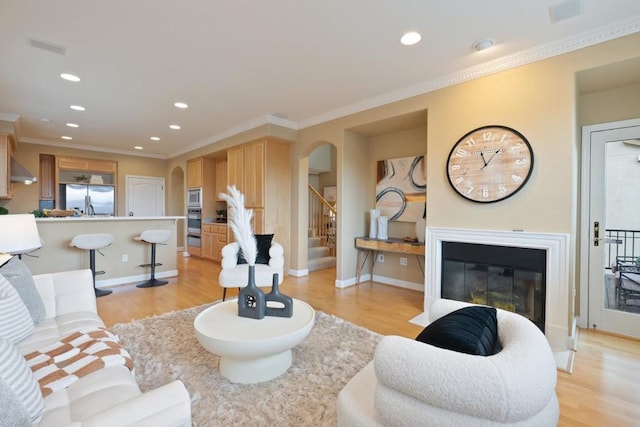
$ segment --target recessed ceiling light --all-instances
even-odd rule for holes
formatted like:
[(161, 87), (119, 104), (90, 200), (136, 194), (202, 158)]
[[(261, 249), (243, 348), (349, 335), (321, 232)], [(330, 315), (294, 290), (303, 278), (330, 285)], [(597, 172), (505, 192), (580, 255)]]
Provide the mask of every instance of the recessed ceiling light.
[(142, 150), (144, 148), (141, 146), (134, 146), (134, 148), (138, 150)]
[(86, 110), (85, 107), (78, 105), (71, 105), (70, 108), (77, 111), (84, 111)]
[(403, 35), (400, 40), (403, 45), (407, 45), (407, 46), (416, 44), (421, 40), (421, 36), (419, 33), (415, 32), (411, 31), (413, 32), (408, 32)]
[(178, 125), (173, 124), (169, 126), (170, 128), (174, 130), (178, 130), (182, 128)]
[(68, 140), (72, 140), (73, 138), (69, 136), (61, 136), (61, 139)]
[(73, 82), (79, 82), (80, 80), (81, 79), (77, 76), (70, 74), (66, 73), (62, 73), (61, 75), (60, 73), (60, 77), (66, 80)]
[(78, 128), (79, 126), (78, 124), (72, 123), (66, 123), (66, 126), (74, 128)]
[(40, 122), (44, 122), (46, 123), (51, 122), (51, 119), (49, 118), (44, 117), (40, 119), (42, 121)]
[(181, 102), (177, 102), (173, 104), (175, 105), (174, 106), (180, 109), (184, 109), (188, 108), (188, 105), (185, 103)]
[(494, 46), (495, 42), (494, 40), (490, 39), (483, 39), (477, 41), (473, 44), (473, 48), (477, 51), (479, 51), (484, 50), (493, 46)]
[(150, 140), (156, 141), (160, 141), (160, 138), (155, 136), (151, 136), (153, 137), (150, 137)]

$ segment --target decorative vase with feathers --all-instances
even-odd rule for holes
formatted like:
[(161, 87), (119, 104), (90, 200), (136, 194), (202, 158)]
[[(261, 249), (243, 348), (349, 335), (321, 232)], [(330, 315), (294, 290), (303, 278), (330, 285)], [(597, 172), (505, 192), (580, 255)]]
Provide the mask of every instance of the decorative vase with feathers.
[(247, 286), (241, 289), (238, 296), (238, 315), (242, 317), (261, 319), (265, 316), (266, 310), (265, 293), (255, 285), (255, 265), (257, 254), (257, 243), (253, 234), (251, 223), (253, 212), (251, 209), (246, 209), (244, 203), (244, 195), (234, 186), (227, 186), (228, 193), (220, 193), (218, 197), (227, 202), (229, 213), (229, 225), (248, 265), (248, 278)]

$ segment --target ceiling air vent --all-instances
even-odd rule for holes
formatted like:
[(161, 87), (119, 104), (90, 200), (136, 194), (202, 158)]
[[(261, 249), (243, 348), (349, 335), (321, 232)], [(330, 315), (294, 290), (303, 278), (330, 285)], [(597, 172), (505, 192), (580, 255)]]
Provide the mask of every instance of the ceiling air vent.
[(556, 4), (549, 7), (549, 11), (550, 19), (552, 24), (581, 15), (583, 10), (582, 0), (567, 0)]
[(65, 55), (65, 47), (48, 42), (47, 41), (37, 40), (30, 37), (27, 37), (28, 44), (33, 47), (45, 50), (54, 53), (61, 55)]

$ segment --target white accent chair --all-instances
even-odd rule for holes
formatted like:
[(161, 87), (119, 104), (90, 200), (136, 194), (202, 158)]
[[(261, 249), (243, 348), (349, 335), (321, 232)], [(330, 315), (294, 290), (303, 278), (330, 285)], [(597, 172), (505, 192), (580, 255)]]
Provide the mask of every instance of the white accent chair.
[[(338, 426), (361, 427), (410, 425), (467, 426), (556, 426), (559, 418), (559, 406), (555, 390), (557, 375), (555, 360), (546, 338), (533, 323), (521, 315), (497, 309), (498, 333), (503, 349), (494, 355), (484, 357), (451, 351), (400, 336), (385, 336), (378, 345), (373, 360), (351, 379), (338, 395), (337, 406)], [(442, 299), (432, 303), (429, 314), (431, 321), (470, 304)]]
[[(227, 288), (241, 288), (247, 286), (248, 274), (248, 264), (238, 264), (238, 253), (240, 249), (238, 242), (233, 242), (224, 246), (222, 250), (221, 271), (219, 275), (219, 283), (223, 290), (223, 301), (225, 300)], [(269, 251), (269, 264), (255, 264), (255, 282), (258, 287), (268, 287), (272, 286), (274, 273), (278, 273), (278, 284), (282, 284), (284, 273), (284, 249), (282, 245), (276, 242), (272, 242)]]

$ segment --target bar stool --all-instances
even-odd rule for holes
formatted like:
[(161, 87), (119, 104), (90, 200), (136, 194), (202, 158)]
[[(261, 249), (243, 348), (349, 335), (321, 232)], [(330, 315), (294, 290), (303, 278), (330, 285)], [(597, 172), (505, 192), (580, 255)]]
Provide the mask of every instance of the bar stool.
[(143, 264), (139, 267), (151, 267), (151, 274), (150, 279), (135, 286), (140, 288), (144, 288), (160, 286), (167, 284), (169, 281), (159, 280), (155, 278), (155, 267), (163, 265), (160, 263), (156, 263), (156, 244), (163, 244), (167, 242), (171, 236), (171, 230), (145, 230), (141, 234), (133, 239), (136, 240), (151, 244), (151, 264)]
[(73, 247), (89, 251), (90, 261), (90, 268), (92, 272), (94, 290), (96, 297), (104, 296), (112, 293), (112, 290), (98, 289), (95, 285), (95, 276), (99, 274), (104, 274), (104, 271), (96, 271), (95, 264), (95, 255), (96, 249), (101, 255), (105, 256), (99, 251), (102, 249), (112, 244), (115, 240), (113, 235), (109, 234), (81, 234), (76, 236), (70, 241), (70, 246)]

